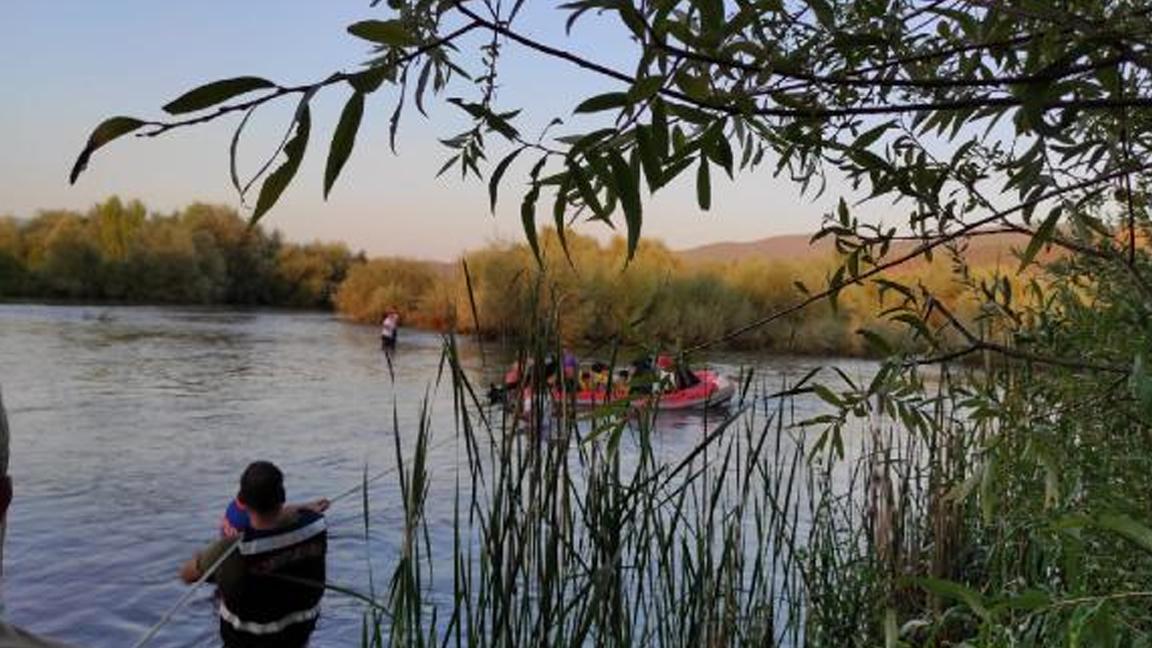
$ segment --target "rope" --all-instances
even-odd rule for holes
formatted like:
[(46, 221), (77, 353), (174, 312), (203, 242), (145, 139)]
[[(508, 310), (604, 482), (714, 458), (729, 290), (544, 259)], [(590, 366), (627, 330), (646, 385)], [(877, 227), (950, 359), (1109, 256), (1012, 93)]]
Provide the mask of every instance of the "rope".
[(131, 648), (141, 648), (157, 634), (162, 627), (168, 623), (176, 612), (183, 607), (202, 584), (207, 581), (220, 565), (239, 547), (239, 541), (236, 541), (202, 574), (170, 609), (134, 644)]
[[(176, 602), (131, 648), (141, 648), (154, 638), (158, 633), (191, 598), (198, 588), (206, 582), (224, 562), (228, 557), (232, 555), (240, 544), (237, 540), (214, 562), (203, 573)], [(386, 469), (329, 499), (330, 504), (341, 500), (364, 489), (369, 485), (398, 470), (404, 464), (397, 464)], [(439, 443), (428, 446), (427, 453), (441, 448), (456, 440), (455, 436), (449, 436)]]

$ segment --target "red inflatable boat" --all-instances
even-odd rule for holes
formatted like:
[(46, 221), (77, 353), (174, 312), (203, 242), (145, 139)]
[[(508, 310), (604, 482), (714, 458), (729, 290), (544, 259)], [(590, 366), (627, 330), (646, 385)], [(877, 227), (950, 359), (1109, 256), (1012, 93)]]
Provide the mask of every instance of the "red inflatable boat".
[[(551, 391), (553, 399), (557, 401), (566, 400), (581, 408), (591, 408), (613, 403), (628, 402), (632, 407), (641, 408), (654, 406), (661, 410), (697, 410), (726, 405), (734, 395), (735, 387), (731, 380), (715, 371), (707, 370), (694, 370), (692, 384), (678, 387), (668, 377), (636, 390), (627, 377), (615, 380), (610, 394), (606, 385), (575, 387), (570, 393), (553, 386)], [(531, 389), (524, 388), (519, 392), (526, 410), (530, 410)]]

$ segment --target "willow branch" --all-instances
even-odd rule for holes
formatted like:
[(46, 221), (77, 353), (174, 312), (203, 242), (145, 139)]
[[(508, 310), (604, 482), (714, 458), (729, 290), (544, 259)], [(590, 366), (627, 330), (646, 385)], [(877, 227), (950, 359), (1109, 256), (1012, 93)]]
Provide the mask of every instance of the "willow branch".
[(904, 368), (909, 368), (915, 366), (923, 366), (941, 364), (957, 360), (982, 350), (983, 346), (971, 345), (955, 351), (925, 358), (911, 359), (903, 363)]
[[(362, 71), (354, 73), (336, 73), (317, 83), (295, 86), (279, 87), (271, 93), (246, 101), (223, 106), (214, 111), (195, 117), (174, 121), (147, 121), (144, 125), (152, 128), (139, 134), (140, 137), (156, 137), (174, 129), (210, 122), (232, 113), (247, 111), (288, 95), (314, 92), (322, 88), (347, 81), (366, 72)], [(401, 65), (411, 61), (433, 50), (448, 44), (460, 37), (480, 27), (480, 24), (473, 22), (413, 50), (397, 58), (391, 65)]]
[(1046, 83), (1088, 72), (1092, 72), (1117, 65), (1124, 60), (1126, 55), (1118, 54), (1096, 62), (1057, 68), (1029, 75), (1012, 75), (985, 79), (971, 78), (931, 78), (919, 79), (829, 75), (823, 75), (812, 72), (782, 70), (768, 66), (717, 57), (689, 50), (659, 41), (654, 41), (657, 47), (671, 54), (694, 61), (754, 74), (769, 73), (775, 76), (807, 83), (851, 87), (896, 87), (930, 89), (958, 88), (999, 87)]
[[(1005, 39), (973, 43), (964, 43), (900, 57), (854, 70), (857, 75), (865, 75), (903, 65), (950, 58), (954, 56), (982, 50), (995, 51), (1014, 49), (1040, 38), (1069, 36), (1076, 32), (1075, 28), (1066, 24), (1054, 29), (1034, 32)], [(1152, 13), (1152, 6), (1112, 17), (1114, 21), (1129, 20), (1138, 20)], [(777, 91), (786, 92), (806, 87), (805, 82), (779, 87)], [(1099, 30), (1086, 34), (1086, 36), (1099, 36)]]
[(995, 352), (1006, 357), (1034, 363), (1061, 367), (1080, 371), (1087, 370), (1124, 374), (1128, 373), (1128, 369), (1124, 366), (1081, 360), (1077, 360), (1036, 354), (979, 338), (960, 322), (958, 318), (939, 300), (934, 297), (930, 296), (928, 306), (929, 312), (936, 311), (942, 314), (953, 328), (959, 332), (974, 350), (987, 350)]
[[(727, 102), (697, 98), (671, 88), (662, 88), (658, 94), (701, 108), (726, 114), (742, 116), (751, 115), (788, 118), (828, 118), (852, 116), (909, 114), (991, 107), (1015, 107), (1023, 104), (1023, 99), (1009, 96), (995, 97), (976, 97), (936, 102), (925, 102), (833, 108), (783, 108), (771, 106), (747, 110)], [(593, 61), (567, 50), (560, 49), (525, 36), (503, 25), (487, 20), (464, 6), (457, 6), (459, 11), (487, 29), (496, 31), (518, 44), (551, 57), (566, 61), (579, 67), (630, 85), (636, 80), (634, 76)], [(1129, 107), (1152, 107), (1152, 97), (1135, 97), (1122, 99), (1076, 99), (1049, 101), (1040, 106), (1040, 110), (1071, 109), (1090, 110)]]

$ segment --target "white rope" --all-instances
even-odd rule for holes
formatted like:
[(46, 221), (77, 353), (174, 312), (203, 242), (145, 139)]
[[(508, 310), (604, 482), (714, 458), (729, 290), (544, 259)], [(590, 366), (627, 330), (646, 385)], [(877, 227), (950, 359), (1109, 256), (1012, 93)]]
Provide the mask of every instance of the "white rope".
[(153, 638), (164, 625), (168, 623), (176, 612), (183, 607), (201, 585), (208, 580), (211, 576), (220, 566), (239, 546), (239, 538), (228, 547), (228, 548), (215, 562), (211, 564), (170, 609), (131, 647), (140, 648)]
[[(366, 487), (387, 476), (395, 472), (398, 466), (392, 466), (373, 476), (329, 499), (329, 503), (334, 503), (344, 498), (361, 491)], [(456, 441), (456, 436), (449, 436), (439, 443), (429, 446), (426, 450), (427, 454), (446, 446), (450, 443)]]
[[(205, 583), (223, 563), (236, 549), (239, 545), (238, 539), (213, 563), (202, 574), (181, 597), (137, 642), (133, 644), (131, 648), (142, 648), (155, 636), (192, 597), (199, 587)], [(397, 464), (386, 469), (351, 488), (344, 491), (330, 499), (329, 503), (334, 503), (364, 489), (369, 485), (396, 471), (402, 464)], [(436, 450), (457, 439), (453, 435), (429, 447), (427, 453)]]

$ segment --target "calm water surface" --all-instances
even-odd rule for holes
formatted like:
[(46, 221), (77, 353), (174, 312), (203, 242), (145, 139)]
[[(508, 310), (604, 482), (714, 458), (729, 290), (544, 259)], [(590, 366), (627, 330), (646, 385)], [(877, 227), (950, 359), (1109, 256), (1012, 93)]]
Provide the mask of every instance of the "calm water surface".
[[(214, 536), (219, 515), (235, 491), (238, 474), (249, 461), (265, 457), (284, 468), (290, 500), (334, 495), (359, 484), (366, 466), (371, 475), (395, 465), (392, 416), (395, 401), (401, 438), (410, 442), (416, 433), (421, 401), (430, 390), (435, 407), (428, 520), (433, 541), (450, 547), (454, 477), (466, 465), (455, 444), (438, 442), (453, 435), (451, 392), (435, 386), (442, 341), (437, 334), (403, 330), (391, 380), (374, 328), (347, 324), (327, 314), (137, 307), (13, 306), (0, 306), (0, 379), (13, 431), (11, 469), (17, 494), (10, 513), (2, 594), (3, 618), (36, 632), (83, 646), (128, 646), (138, 639), (185, 591), (175, 577), (180, 563)], [(372, 529), (366, 545), (358, 497), (347, 498), (330, 511), (329, 575), (332, 581), (366, 591), (369, 560), (380, 583), (390, 573), (400, 540), (397, 479), (389, 476), (372, 485)], [(174, 647), (218, 645), (210, 588), (204, 588), (149, 645)], [(329, 594), (313, 647), (355, 645), (359, 640), (362, 606)], [(819, 360), (776, 360), (731, 354), (712, 357), (715, 365), (729, 373), (754, 364), (767, 382), (800, 375)], [(660, 452), (672, 458), (687, 452), (702, 435), (706, 422), (698, 416), (671, 416), (659, 430)], [(463, 359), (480, 380), (499, 371), (499, 362), (484, 370), (476, 346), (462, 340)], [(841, 363), (848, 372), (871, 373), (871, 363)]]

